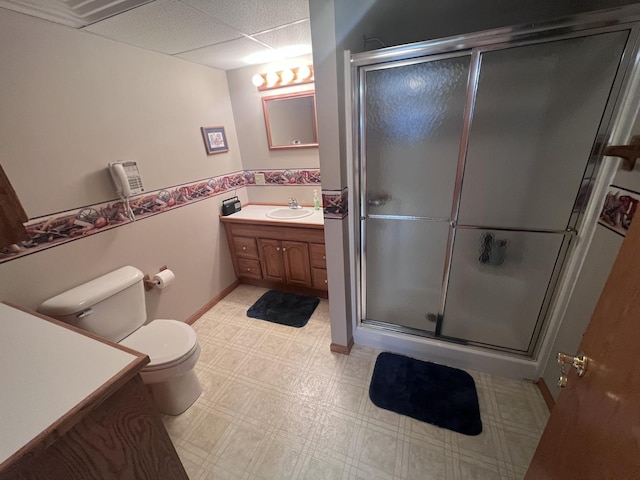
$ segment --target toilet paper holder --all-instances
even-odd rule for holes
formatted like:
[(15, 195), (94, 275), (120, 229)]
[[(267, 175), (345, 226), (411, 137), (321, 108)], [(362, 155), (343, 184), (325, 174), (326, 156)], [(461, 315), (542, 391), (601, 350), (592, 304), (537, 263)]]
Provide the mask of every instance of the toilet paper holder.
[[(148, 291), (152, 290), (156, 285), (156, 283), (147, 273), (143, 278), (143, 282), (145, 290)], [(162, 265), (159, 269), (160, 272), (168, 269), (167, 265)]]

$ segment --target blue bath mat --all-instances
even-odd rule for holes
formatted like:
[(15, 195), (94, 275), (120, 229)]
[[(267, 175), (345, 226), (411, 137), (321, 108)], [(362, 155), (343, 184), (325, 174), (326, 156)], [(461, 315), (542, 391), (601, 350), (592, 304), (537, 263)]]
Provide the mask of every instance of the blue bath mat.
[(482, 431), (477, 392), (473, 378), (464, 371), (391, 353), (385, 352), (379, 355), (376, 361), (369, 392), (370, 398), (374, 404), (381, 408), (389, 410), (444, 428), (468, 435), (479, 435)]
[(303, 327), (307, 323), (320, 301), (318, 298), (273, 290), (269, 290), (248, 309), (247, 316), (272, 322), (295, 327)]

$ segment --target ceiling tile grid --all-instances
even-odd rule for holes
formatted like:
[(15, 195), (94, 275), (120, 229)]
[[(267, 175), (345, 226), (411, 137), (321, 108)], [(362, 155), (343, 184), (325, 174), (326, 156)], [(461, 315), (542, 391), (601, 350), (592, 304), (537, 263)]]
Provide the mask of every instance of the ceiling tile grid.
[(254, 35), (255, 39), (266, 44), (275, 49), (284, 49), (296, 46), (307, 46), (309, 50), (298, 54), (304, 54), (311, 53), (311, 33), (309, 20), (303, 20), (303, 21), (284, 27), (272, 30), (262, 34)]
[(181, 0), (181, 1), (246, 34), (251, 35), (301, 20), (309, 18), (308, 0)]
[(158, 0), (85, 27), (83, 30), (135, 46), (168, 54), (177, 54), (207, 45), (218, 43), (241, 37), (241, 33), (206, 16), (176, 0)]
[(249, 65), (242, 60), (246, 57), (253, 54), (268, 54), (270, 49), (255, 41), (246, 37), (233, 40), (194, 50), (177, 55), (177, 57), (188, 61), (224, 70), (230, 70)]
[(250, 64), (245, 60), (251, 56), (255, 64), (310, 53), (311, 47), (308, 0), (110, 0), (106, 4), (104, 0), (0, 0), (0, 7), (58, 23), (123, 43), (165, 54), (176, 56), (185, 60), (224, 70), (239, 68)]

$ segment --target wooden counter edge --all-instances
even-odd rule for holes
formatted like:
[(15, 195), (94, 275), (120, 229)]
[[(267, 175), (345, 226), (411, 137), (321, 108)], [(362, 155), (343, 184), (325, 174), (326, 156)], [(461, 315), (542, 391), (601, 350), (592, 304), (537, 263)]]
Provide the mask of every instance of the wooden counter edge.
[(284, 222), (278, 221), (257, 219), (237, 218), (229, 218), (232, 216), (224, 216), (220, 215), (219, 218), (221, 222), (226, 223), (249, 223), (263, 225), (267, 225), (281, 227), (301, 228), (324, 229), (324, 224), (312, 223), (305, 223), (301, 221), (291, 222)]
[(100, 387), (72, 408), (65, 414), (40, 433), (0, 464), (0, 478), (5, 470), (7, 470), (27, 456), (37, 455), (59, 439), (83, 419), (92, 411), (141, 371), (144, 366), (148, 364), (150, 360), (148, 356), (100, 337), (96, 335), (34, 311), (2, 300), (3, 304), (80, 334), (135, 356), (133, 361), (114, 375)]

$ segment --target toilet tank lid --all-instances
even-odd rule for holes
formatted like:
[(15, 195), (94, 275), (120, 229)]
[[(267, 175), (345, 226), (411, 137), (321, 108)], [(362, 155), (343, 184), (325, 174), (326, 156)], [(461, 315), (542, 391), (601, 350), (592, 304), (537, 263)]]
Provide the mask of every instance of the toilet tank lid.
[(37, 310), (45, 315), (59, 316), (77, 313), (87, 309), (142, 280), (143, 276), (142, 272), (136, 268), (131, 266), (125, 266), (62, 293), (43, 302)]

